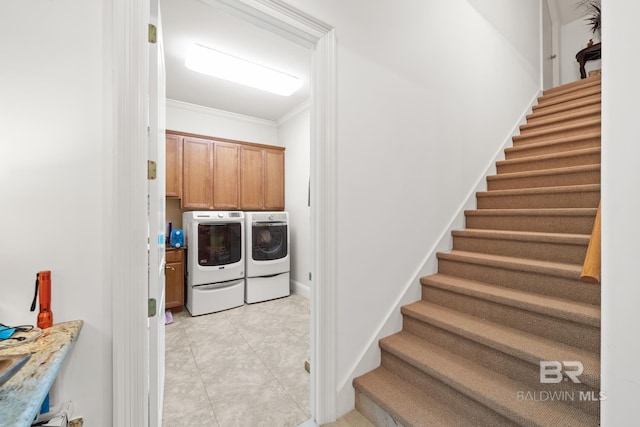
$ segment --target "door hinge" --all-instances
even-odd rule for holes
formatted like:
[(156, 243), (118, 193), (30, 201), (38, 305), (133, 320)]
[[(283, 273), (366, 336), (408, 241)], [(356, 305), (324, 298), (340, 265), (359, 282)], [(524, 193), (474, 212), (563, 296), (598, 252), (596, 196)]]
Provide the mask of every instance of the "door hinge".
[(312, 281), (312, 274), (313, 273), (309, 272), (309, 281)]
[(149, 24), (148, 27), (148, 39), (149, 43), (155, 44), (157, 41), (157, 31), (156, 27), (152, 24)]
[(155, 180), (157, 175), (157, 165), (155, 161), (148, 160), (148, 180)]
[(152, 298), (151, 298), (149, 299), (148, 300), (148, 317), (154, 317), (156, 314), (156, 299)]

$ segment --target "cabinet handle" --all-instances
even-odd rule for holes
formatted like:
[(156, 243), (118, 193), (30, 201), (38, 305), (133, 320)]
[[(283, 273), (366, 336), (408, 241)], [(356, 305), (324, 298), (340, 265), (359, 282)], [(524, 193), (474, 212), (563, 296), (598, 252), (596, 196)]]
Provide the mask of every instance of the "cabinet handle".
[(165, 265), (165, 269), (169, 269), (173, 271), (175, 271), (175, 267), (167, 265)]

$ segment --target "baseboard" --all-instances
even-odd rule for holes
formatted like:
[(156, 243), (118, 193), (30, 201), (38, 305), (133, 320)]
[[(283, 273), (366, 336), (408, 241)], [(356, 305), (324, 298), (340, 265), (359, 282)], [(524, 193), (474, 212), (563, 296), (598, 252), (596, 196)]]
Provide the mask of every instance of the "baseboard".
[(448, 251), (452, 248), (452, 231), (463, 229), (465, 222), (464, 211), (475, 209), (477, 205), (476, 193), (487, 190), (486, 177), (496, 174), (496, 162), (504, 159), (504, 150), (512, 145), (512, 138), (519, 133), (519, 126), (526, 123), (526, 116), (531, 113), (533, 105), (537, 104), (537, 98), (542, 94), (539, 90), (533, 97), (519, 119), (498, 149), (480, 177), (446, 227), (442, 232), (437, 241), (427, 252), (422, 262), (415, 271), (410, 281), (406, 284), (382, 322), (368, 342), (367, 347), (361, 352), (360, 356), (349, 371), (349, 373), (338, 382), (337, 409), (337, 415), (347, 413), (355, 407), (355, 390), (352, 385), (352, 379), (372, 370), (380, 365), (381, 355), (378, 343), (380, 339), (398, 332), (402, 329), (402, 318), (400, 307), (421, 299), (421, 290), (420, 277), (436, 273), (438, 264), (436, 253)]
[(311, 298), (311, 290), (309, 285), (291, 279), (290, 282), (290, 286), (291, 292), (296, 294), (301, 295), (309, 299)]

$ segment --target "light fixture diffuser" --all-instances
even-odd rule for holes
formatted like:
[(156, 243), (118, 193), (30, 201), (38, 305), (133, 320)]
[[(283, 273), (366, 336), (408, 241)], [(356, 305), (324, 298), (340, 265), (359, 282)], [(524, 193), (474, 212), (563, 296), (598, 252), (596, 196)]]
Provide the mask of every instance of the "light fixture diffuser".
[(292, 94), (302, 86), (302, 79), (264, 66), (226, 53), (197, 44), (193, 44), (187, 56), (185, 66), (194, 71), (266, 91), (287, 97)]

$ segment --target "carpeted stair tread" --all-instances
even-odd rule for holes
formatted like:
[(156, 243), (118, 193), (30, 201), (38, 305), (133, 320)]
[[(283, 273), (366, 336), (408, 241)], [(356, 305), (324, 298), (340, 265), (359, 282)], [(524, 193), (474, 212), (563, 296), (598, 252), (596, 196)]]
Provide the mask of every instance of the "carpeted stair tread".
[(498, 174), (505, 172), (513, 172), (529, 170), (543, 170), (561, 167), (565, 167), (578, 166), (590, 164), (600, 164), (601, 147), (592, 147), (583, 149), (553, 153), (539, 155), (506, 160), (496, 162), (496, 166), (498, 170)]
[(582, 79), (578, 80), (554, 87), (543, 91), (543, 97), (549, 98), (570, 92), (574, 92), (583, 89), (587, 87), (597, 86), (601, 85), (601, 75), (597, 75)]
[(487, 183), (489, 191), (523, 188), (548, 187), (553, 187), (565, 185), (596, 184), (600, 184), (600, 164), (587, 164), (589, 165), (572, 166), (548, 169), (502, 173), (487, 177)]
[(577, 99), (601, 93), (601, 85), (592, 85), (594, 86), (584, 88), (574, 91), (562, 94), (555, 96), (543, 96), (538, 99), (538, 106), (547, 106), (556, 105), (567, 102)]
[(528, 389), (525, 385), (435, 345), (429, 345), (419, 338), (404, 331), (381, 340), (380, 344), (383, 349), (412, 364), (417, 368), (438, 379), (452, 388), (472, 398), (518, 424), (524, 425), (575, 426), (597, 425), (597, 420), (581, 411), (562, 402), (554, 401), (517, 400), (518, 392)]
[(590, 236), (585, 234), (547, 233), (504, 230), (469, 229), (456, 230), (452, 232), (454, 250), (484, 253), (498, 255), (504, 255), (541, 260), (552, 260), (558, 262), (573, 263), (583, 265)]
[(596, 327), (600, 327), (600, 308), (594, 305), (576, 302), (564, 299), (507, 288), (477, 281), (440, 274), (435, 274), (421, 278), (422, 285), (435, 287), (449, 291), (467, 295), (477, 298), (507, 305), (561, 319)]
[(562, 194), (579, 191), (587, 192), (588, 191), (600, 191), (601, 187), (601, 184), (585, 184), (583, 185), (560, 186), (556, 187), (544, 187), (524, 188), (514, 189), (496, 190), (480, 192), (476, 193), (480, 197), (485, 197), (489, 195), (502, 195), (506, 196), (518, 194), (526, 195), (563, 193)]
[(526, 116), (526, 121), (528, 122), (540, 120), (555, 114), (578, 110), (587, 109), (593, 106), (601, 106), (601, 95), (599, 93), (559, 104), (547, 106), (534, 105), (532, 108), (532, 113)]
[(589, 118), (600, 117), (601, 111), (601, 105), (595, 105), (580, 110), (572, 109), (561, 113), (557, 113), (552, 115), (548, 115), (543, 118), (537, 119), (532, 122), (527, 120), (527, 123), (520, 126), (520, 132), (523, 133), (523, 132), (541, 127), (555, 125), (566, 122), (579, 120), (585, 118)]
[(470, 229), (486, 229), (540, 232), (558, 233), (581, 234), (591, 233), (596, 214), (597, 208), (550, 208), (546, 209), (482, 209), (465, 211), (466, 227)]
[(485, 191), (476, 193), (477, 205), (478, 209), (492, 208), (497, 209), (555, 208), (593, 208), (597, 207), (600, 200), (600, 184), (581, 184), (579, 185), (566, 185), (554, 187), (538, 187)]
[(574, 278), (579, 280), (582, 269), (580, 265), (522, 258), (465, 251), (453, 250), (449, 252), (437, 254), (438, 259), (456, 260), (455, 261), (494, 267), (511, 270), (532, 272), (546, 275), (573, 279)]
[(366, 395), (389, 414), (395, 420), (405, 426), (449, 426), (460, 425), (460, 417), (456, 412), (437, 398), (413, 385), (381, 366), (370, 372), (354, 379), (353, 384), (355, 388)]
[(596, 147), (600, 147), (601, 135), (601, 131), (595, 131), (585, 132), (584, 134), (568, 136), (560, 136), (542, 141), (529, 143), (511, 147), (505, 148), (505, 155), (507, 159), (514, 158), (537, 155), (544, 153), (564, 151)]
[[(600, 357), (592, 352), (571, 346), (518, 330), (421, 300), (401, 308), (402, 314), (441, 328), (532, 364), (538, 366), (540, 361), (579, 361), (583, 364), (584, 370), (580, 377), (581, 382), (595, 388), (599, 386)], [(391, 337), (387, 337), (380, 340), (381, 347), (385, 348), (384, 344), (388, 344)], [(423, 351), (427, 349), (425, 345)]]
[(539, 142), (553, 139), (562, 136), (569, 136), (577, 134), (582, 135), (587, 130), (600, 128), (601, 124), (601, 120), (598, 116), (597, 118), (589, 118), (574, 122), (563, 124), (549, 128), (529, 130), (521, 133), (512, 138), (514, 146), (535, 142)]

